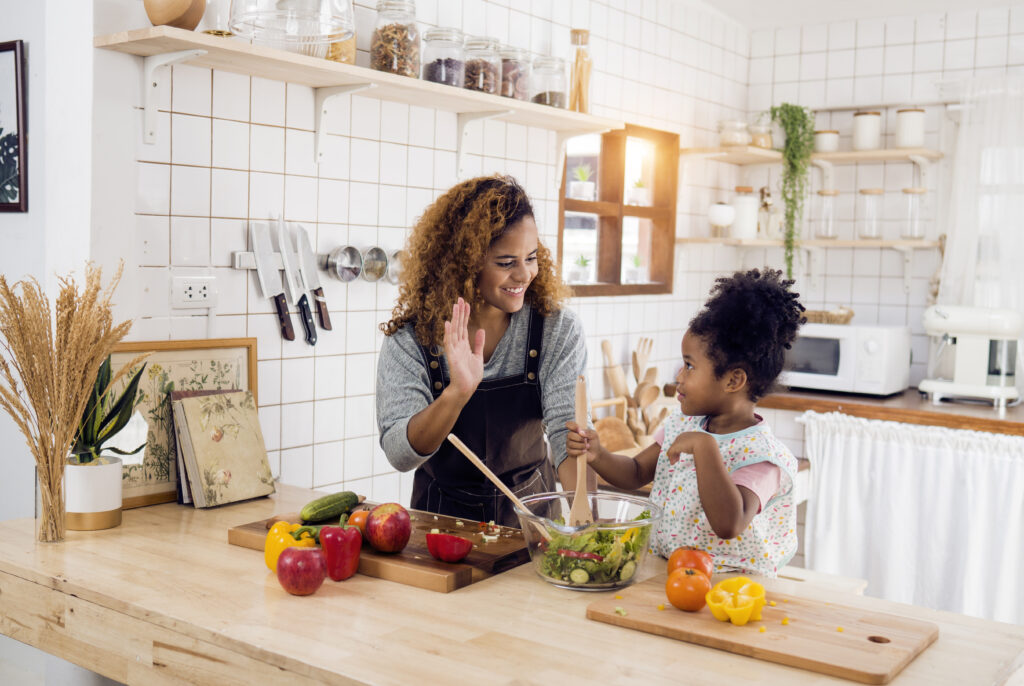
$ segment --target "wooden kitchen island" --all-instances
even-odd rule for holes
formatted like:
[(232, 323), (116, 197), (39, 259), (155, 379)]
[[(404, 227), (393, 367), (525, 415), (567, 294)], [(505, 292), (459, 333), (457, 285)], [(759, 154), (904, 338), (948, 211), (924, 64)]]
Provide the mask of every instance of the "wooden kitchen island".
[[(366, 683), (380, 684), (609, 683), (718, 684), (736, 681), (746, 684), (847, 684), (851, 682), (584, 619), (586, 606), (599, 595), (560, 590), (542, 582), (528, 564), (451, 593), (438, 593), (360, 575), (339, 584), (328, 580), (313, 597), (289, 597), (264, 565), (261, 553), (227, 544), (227, 528), (283, 512), (295, 512), (314, 492), (281, 486), (273, 497), (205, 511), (169, 504), (125, 511), (121, 527), (101, 532), (69, 531), (65, 543), (36, 544), (33, 519), (0, 522), (0, 633), (117, 680), (132, 684), (177, 683), (257, 684)], [(940, 626), (940, 638), (898, 676), (893, 684), (999, 684), (1024, 664), (1024, 628), (843, 593), (825, 582), (780, 580), (767, 581), (768, 590), (928, 620)], [(646, 576), (662, 572), (659, 563), (647, 565)]]

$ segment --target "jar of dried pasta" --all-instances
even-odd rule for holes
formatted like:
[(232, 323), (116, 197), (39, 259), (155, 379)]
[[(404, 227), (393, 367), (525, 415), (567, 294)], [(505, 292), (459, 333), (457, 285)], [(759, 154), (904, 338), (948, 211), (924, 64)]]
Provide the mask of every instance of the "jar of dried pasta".
[(530, 58), (527, 50), (512, 46), (503, 46), (500, 50), (502, 77), (501, 95), (519, 100), (529, 100), (529, 92)]
[(492, 38), (484, 37), (468, 37), (465, 42), (465, 73), (464, 86), (468, 89), (497, 95), (501, 79), (501, 60), (498, 50), (498, 41)]
[(417, 27), (415, 2), (411, 0), (379, 0), (377, 4), (377, 17), (370, 50), (370, 65), (373, 69), (416, 78), (420, 76), (420, 35)]

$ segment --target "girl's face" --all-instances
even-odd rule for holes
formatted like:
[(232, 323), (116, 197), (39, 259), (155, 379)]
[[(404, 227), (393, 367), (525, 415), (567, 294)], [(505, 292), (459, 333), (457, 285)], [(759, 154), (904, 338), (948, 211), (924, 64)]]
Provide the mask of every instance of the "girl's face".
[(537, 256), (538, 252), (538, 230), (534, 218), (527, 216), (511, 226), (500, 239), (491, 245), (487, 252), (484, 265), (477, 279), (477, 284), (485, 303), (506, 313), (510, 314), (522, 309), (526, 291), (538, 272)]
[(683, 336), (682, 345), (683, 364), (676, 377), (677, 387), (677, 396), (684, 414), (692, 416), (712, 415), (719, 414), (720, 407), (726, 396), (725, 385), (726, 381), (725, 376), (717, 378), (714, 371), (714, 364), (707, 354), (706, 344), (703, 339), (687, 331)]

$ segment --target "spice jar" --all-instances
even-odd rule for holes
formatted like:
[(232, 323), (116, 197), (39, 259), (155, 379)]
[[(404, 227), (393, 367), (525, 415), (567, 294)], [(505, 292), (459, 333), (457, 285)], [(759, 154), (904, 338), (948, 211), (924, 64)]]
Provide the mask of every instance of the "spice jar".
[(501, 95), (519, 100), (529, 100), (529, 85), (530, 63), (528, 51), (514, 46), (503, 46), (500, 50), (502, 78)]
[(858, 205), (856, 211), (858, 237), (866, 239), (876, 239), (880, 237), (880, 215), (883, 190), (879, 188), (868, 188), (859, 190)]
[(881, 114), (877, 111), (863, 111), (854, 113), (853, 149), (858, 151), (867, 150), (878, 150), (881, 146)]
[(751, 142), (751, 137), (746, 122), (740, 121), (732, 121), (724, 120), (719, 123), (720, 146), (736, 146), (749, 145)]
[(373, 69), (416, 78), (420, 75), (420, 35), (416, 24), (415, 3), (411, 0), (379, 0), (377, 4), (377, 17), (370, 50), (370, 65)]
[(839, 130), (819, 130), (814, 132), (814, 151), (820, 153), (836, 152), (839, 148)]
[(564, 60), (558, 57), (550, 56), (539, 56), (534, 59), (532, 66), (531, 83), (532, 102), (565, 109), (567, 100), (567, 86)]
[(459, 87), (463, 86), (465, 66), (463, 52), (463, 33), (455, 28), (434, 28), (424, 32), (423, 40), (422, 79), (433, 82)]
[(924, 236), (924, 227), (922, 218), (926, 189), (919, 187), (901, 189), (905, 197), (906, 217), (903, 231), (901, 233), (901, 237), (905, 239), (922, 239)]
[(924, 124), (925, 110), (920, 108), (897, 109), (897, 121), (896, 148), (907, 148), (922, 147), (924, 143)]
[(748, 127), (751, 138), (751, 145), (759, 148), (768, 149), (772, 149), (773, 145), (771, 126), (767, 125), (753, 124)]
[(485, 37), (470, 37), (465, 40), (465, 66), (464, 87), (468, 89), (497, 95), (501, 78), (501, 64), (497, 40)]
[(834, 189), (822, 189), (816, 192), (816, 206), (813, 214), (816, 220), (815, 238), (822, 239), (835, 239), (837, 235), (835, 220), (835, 204), (839, 191)]
[(759, 200), (753, 193), (753, 188), (749, 186), (735, 186), (736, 196), (733, 201), (733, 206), (735, 214), (731, 228), (731, 237), (738, 239), (753, 239), (757, 238)]
[(571, 29), (571, 42), (574, 47), (574, 51), (571, 80), (569, 104), (569, 109), (575, 111), (583, 113), (589, 112), (590, 94), (590, 79), (592, 68), (592, 60), (590, 55), (588, 43), (589, 39), (589, 31), (584, 29)]

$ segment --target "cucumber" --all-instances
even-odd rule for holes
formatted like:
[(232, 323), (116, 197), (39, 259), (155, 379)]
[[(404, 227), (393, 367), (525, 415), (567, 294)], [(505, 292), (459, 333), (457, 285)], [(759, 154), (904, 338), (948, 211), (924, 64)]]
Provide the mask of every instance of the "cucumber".
[(302, 509), (300, 515), (303, 522), (316, 522), (337, 519), (341, 514), (346, 513), (353, 509), (359, 502), (358, 495), (351, 491), (344, 491), (324, 496), (308, 503)]
[(570, 573), (570, 579), (573, 583), (580, 584), (585, 584), (590, 580), (590, 576), (587, 571), (581, 568), (575, 568)]
[(622, 567), (619, 574), (621, 580), (626, 581), (630, 579), (634, 574), (636, 569), (636, 565), (634, 561), (630, 560), (625, 563)]

